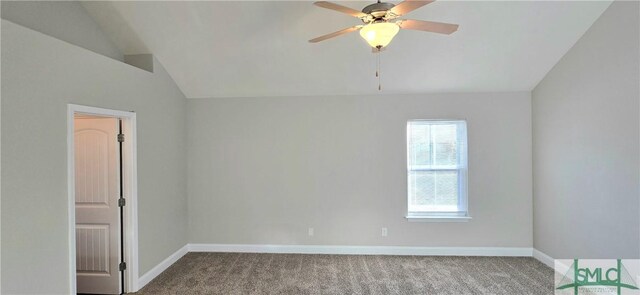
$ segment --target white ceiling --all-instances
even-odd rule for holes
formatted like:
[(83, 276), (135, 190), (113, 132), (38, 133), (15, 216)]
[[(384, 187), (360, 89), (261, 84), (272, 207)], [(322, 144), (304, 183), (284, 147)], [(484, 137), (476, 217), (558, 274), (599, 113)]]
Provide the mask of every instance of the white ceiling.
[[(339, 13), (317, 7), (306, 1), (146, 2), (142, 1), (116, 2), (87, 2), (83, 4), (125, 54), (154, 53), (188, 98), (286, 96), (341, 94), (345, 95), (378, 93), (375, 75), (375, 56), (357, 32), (316, 44), (307, 43), (311, 38), (357, 24), (359, 20)], [(530, 91), (593, 23), (609, 5), (611, 1), (437, 1), (409, 14), (407, 18), (456, 23), (460, 25), (459, 31), (450, 36), (414, 31), (401, 31), (381, 57), (383, 93), (463, 92), (476, 91)], [(369, 2), (337, 2), (359, 10)]]

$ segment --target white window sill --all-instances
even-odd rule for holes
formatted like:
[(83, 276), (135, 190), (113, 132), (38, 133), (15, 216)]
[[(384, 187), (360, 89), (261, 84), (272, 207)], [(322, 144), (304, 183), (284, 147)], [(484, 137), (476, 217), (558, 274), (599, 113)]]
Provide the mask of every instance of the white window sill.
[(410, 222), (467, 222), (471, 219), (473, 219), (469, 216), (413, 216), (409, 215), (405, 218)]

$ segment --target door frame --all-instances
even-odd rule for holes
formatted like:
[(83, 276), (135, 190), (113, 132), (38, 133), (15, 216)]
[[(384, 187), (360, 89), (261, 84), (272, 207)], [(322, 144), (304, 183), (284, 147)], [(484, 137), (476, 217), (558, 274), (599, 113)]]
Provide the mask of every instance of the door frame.
[(123, 189), (126, 202), (123, 212), (125, 221), (123, 226), (125, 243), (124, 257), (127, 267), (125, 273), (125, 284), (123, 292), (138, 292), (138, 238), (137, 183), (137, 149), (136, 126), (136, 113), (132, 111), (125, 111), (71, 104), (67, 105), (67, 149), (68, 193), (68, 214), (69, 230), (68, 234), (69, 244), (69, 274), (70, 294), (76, 294), (77, 287), (76, 276), (76, 241), (75, 236), (76, 229), (75, 206), (75, 180), (74, 119), (76, 114), (101, 116), (102, 117), (114, 117), (122, 120), (125, 139), (123, 146), (123, 176), (124, 184)]

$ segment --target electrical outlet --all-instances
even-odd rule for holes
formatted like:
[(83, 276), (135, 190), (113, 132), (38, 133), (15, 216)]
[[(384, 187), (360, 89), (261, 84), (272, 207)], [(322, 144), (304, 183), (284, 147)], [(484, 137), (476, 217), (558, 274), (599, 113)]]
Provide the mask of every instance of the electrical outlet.
[(388, 233), (386, 226), (385, 228), (384, 226), (381, 230), (381, 235), (382, 237), (386, 237)]
[(310, 228), (312, 227), (308, 228), (308, 235), (310, 236), (314, 236), (314, 228)]

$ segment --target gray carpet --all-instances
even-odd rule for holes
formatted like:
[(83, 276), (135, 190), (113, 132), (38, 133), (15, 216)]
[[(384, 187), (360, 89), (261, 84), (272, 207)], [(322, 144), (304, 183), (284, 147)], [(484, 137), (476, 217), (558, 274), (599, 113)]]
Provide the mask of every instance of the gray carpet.
[(302, 294), (485, 294), (553, 294), (553, 270), (531, 258), (501, 257), (467, 257), (328, 255), (226, 253), (225, 253), (188, 253), (136, 294)]

